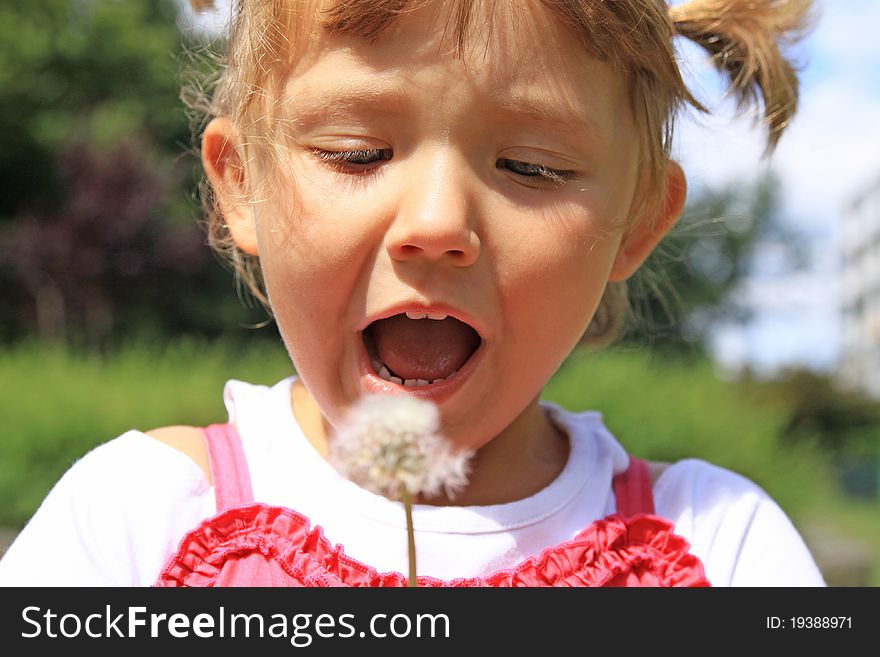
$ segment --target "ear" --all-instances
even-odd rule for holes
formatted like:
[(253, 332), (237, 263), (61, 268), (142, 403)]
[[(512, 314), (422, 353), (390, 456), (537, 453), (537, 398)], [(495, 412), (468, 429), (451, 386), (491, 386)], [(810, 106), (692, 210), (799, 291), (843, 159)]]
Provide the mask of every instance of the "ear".
[(644, 262), (667, 233), (671, 230), (682, 214), (687, 194), (687, 182), (683, 171), (677, 163), (670, 161), (667, 166), (665, 181), (665, 194), (659, 208), (647, 211), (641, 219), (624, 233), (618, 253), (610, 274), (609, 282), (621, 282), (631, 277)]
[(226, 117), (217, 117), (210, 122), (203, 133), (201, 155), (202, 163), (219, 205), (220, 211), (234, 241), (238, 248), (250, 255), (258, 255), (258, 250), (254, 214), (245, 194), (245, 172), (241, 157), (241, 144), (230, 120)]

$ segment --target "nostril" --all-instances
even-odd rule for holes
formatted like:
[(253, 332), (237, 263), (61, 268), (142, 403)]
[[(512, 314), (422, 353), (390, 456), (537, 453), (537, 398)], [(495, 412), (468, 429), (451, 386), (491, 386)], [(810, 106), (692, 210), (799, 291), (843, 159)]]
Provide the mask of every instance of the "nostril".
[[(428, 253), (427, 250), (415, 245), (407, 244), (398, 246), (399, 252), (401, 256), (409, 256), (416, 255), (422, 252)], [(465, 254), (464, 250), (456, 249), (449, 249), (444, 251), (444, 253), (456, 259), (461, 259)]]
[(405, 244), (400, 247), (400, 250), (403, 255), (413, 255), (423, 250), (419, 247), (414, 245)]
[[(466, 266), (472, 264), (479, 254), (479, 240), (472, 240), (465, 244), (458, 240), (459, 244), (443, 244), (438, 241), (434, 242), (427, 241), (421, 242), (414, 240), (401, 241), (387, 244), (387, 250), (392, 259), (401, 262), (409, 260), (415, 261), (422, 259), (433, 261), (447, 260), (448, 262), (457, 266)], [(470, 248), (473, 241), (475, 248)]]

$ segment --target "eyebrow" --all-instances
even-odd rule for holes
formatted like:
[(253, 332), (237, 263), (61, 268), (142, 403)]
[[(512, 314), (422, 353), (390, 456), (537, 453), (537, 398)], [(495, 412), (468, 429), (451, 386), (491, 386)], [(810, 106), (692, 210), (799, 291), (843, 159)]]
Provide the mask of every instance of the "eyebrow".
[[(294, 122), (299, 123), (306, 123), (338, 116), (344, 117), (357, 110), (381, 111), (385, 113), (400, 113), (410, 101), (410, 96), (400, 86), (373, 82), (368, 83), (347, 81), (343, 82), (334, 81), (328, 85), (321, 84), (319, 88), (307, 87), (291, 98), (289, 102), (294, 109)], [(309, 94), (310, 100), (303, 103), (297, 102), (301, 93)]]
[(579, 138), (586, 139), (591, 143), (596, 142), (602, 134), (597, 123), (581, 112), (545, 98), (530, 93), (504, 92), (490, 95), (494, 106), (503, 113), (517, 120), (522, 120), (540, 125), (544, 129), (569, 138), (576, 134)]
[[(335, 117), (345, 117), (356, 111), (380, 111), (385, 115), (402, 114), (413, 101), (413, 95), (397, 83), (385, 83), (381, 81), (335, 81), (326, 86), (322, 84), (318, 89), (307, 87), (304, 92), (317, 91), (309, 95), (314, 99), (301, 104), (296, 104), (296, 96), (290, 100), (295, 104), (294, 122), (303, 124)], [(592, 144), (599, 140), (601, 132), (595, 122), (574, 108), (569, 109), (549, 99), (526, 92), (504, 90), (488, 92), (493, 117), (496, 113), (515, 121), (534, 124), (547, 131), (568, 139), (575, 136)]]

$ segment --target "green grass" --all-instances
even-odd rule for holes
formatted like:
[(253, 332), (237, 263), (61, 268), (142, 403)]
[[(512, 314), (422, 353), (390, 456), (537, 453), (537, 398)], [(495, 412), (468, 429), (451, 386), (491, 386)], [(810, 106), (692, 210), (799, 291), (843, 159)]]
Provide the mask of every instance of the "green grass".
[[(32, 342), (0, 350), (0, 394), (4, 435), (0, 443), (0, 525), (20, 526), (30, 517), (52, 485), (74, 461), (90, 449), (132, 428), (144, 430), (171, 424), (202, 425), (226, 419), (221, 386), (230, 378), (271, 385), (294, 371), (281, 342), (256, 341), (245, 349), (235, 343), (181, 339), (163, 347), (134, 341), (105, 357)], [(688, 361), (646, 356), (645, 352), (615, 350), (603, 353), (575, 352), (548, 385), (543, 396), (573, 410), (600, 409), (607, 425), (629, 452), (643, 458), (671, 461), (694, 456), (741, 473), (759, 484), (781, 505), (799, 528), (819, 526), (860, 542), (872, 555), (880, 555), (880, 515), (877, 502), (856, 502), (840, 493), (827, 456), (813, 444), (781, 444), (779, 437), (786, 411), (778, 403), (762, 402), (760, 389), (720, 380), (709, 361)], [(875, 559), (870, 585), (880, 585), (880, 567)]]

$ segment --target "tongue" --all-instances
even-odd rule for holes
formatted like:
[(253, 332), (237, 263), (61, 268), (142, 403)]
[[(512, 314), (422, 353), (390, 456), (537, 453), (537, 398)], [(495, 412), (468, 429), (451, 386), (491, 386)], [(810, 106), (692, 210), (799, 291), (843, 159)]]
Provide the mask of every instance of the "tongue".
[(421, 379), (429, 381), (447, 377), (463, 365), (480, 344), (479, 335), (467, 325), (451, 317), (441, 320), (411, 320), (402, 314), (375, 322), (371, 326), (379, 358), (395, 375), (403, 379)]

